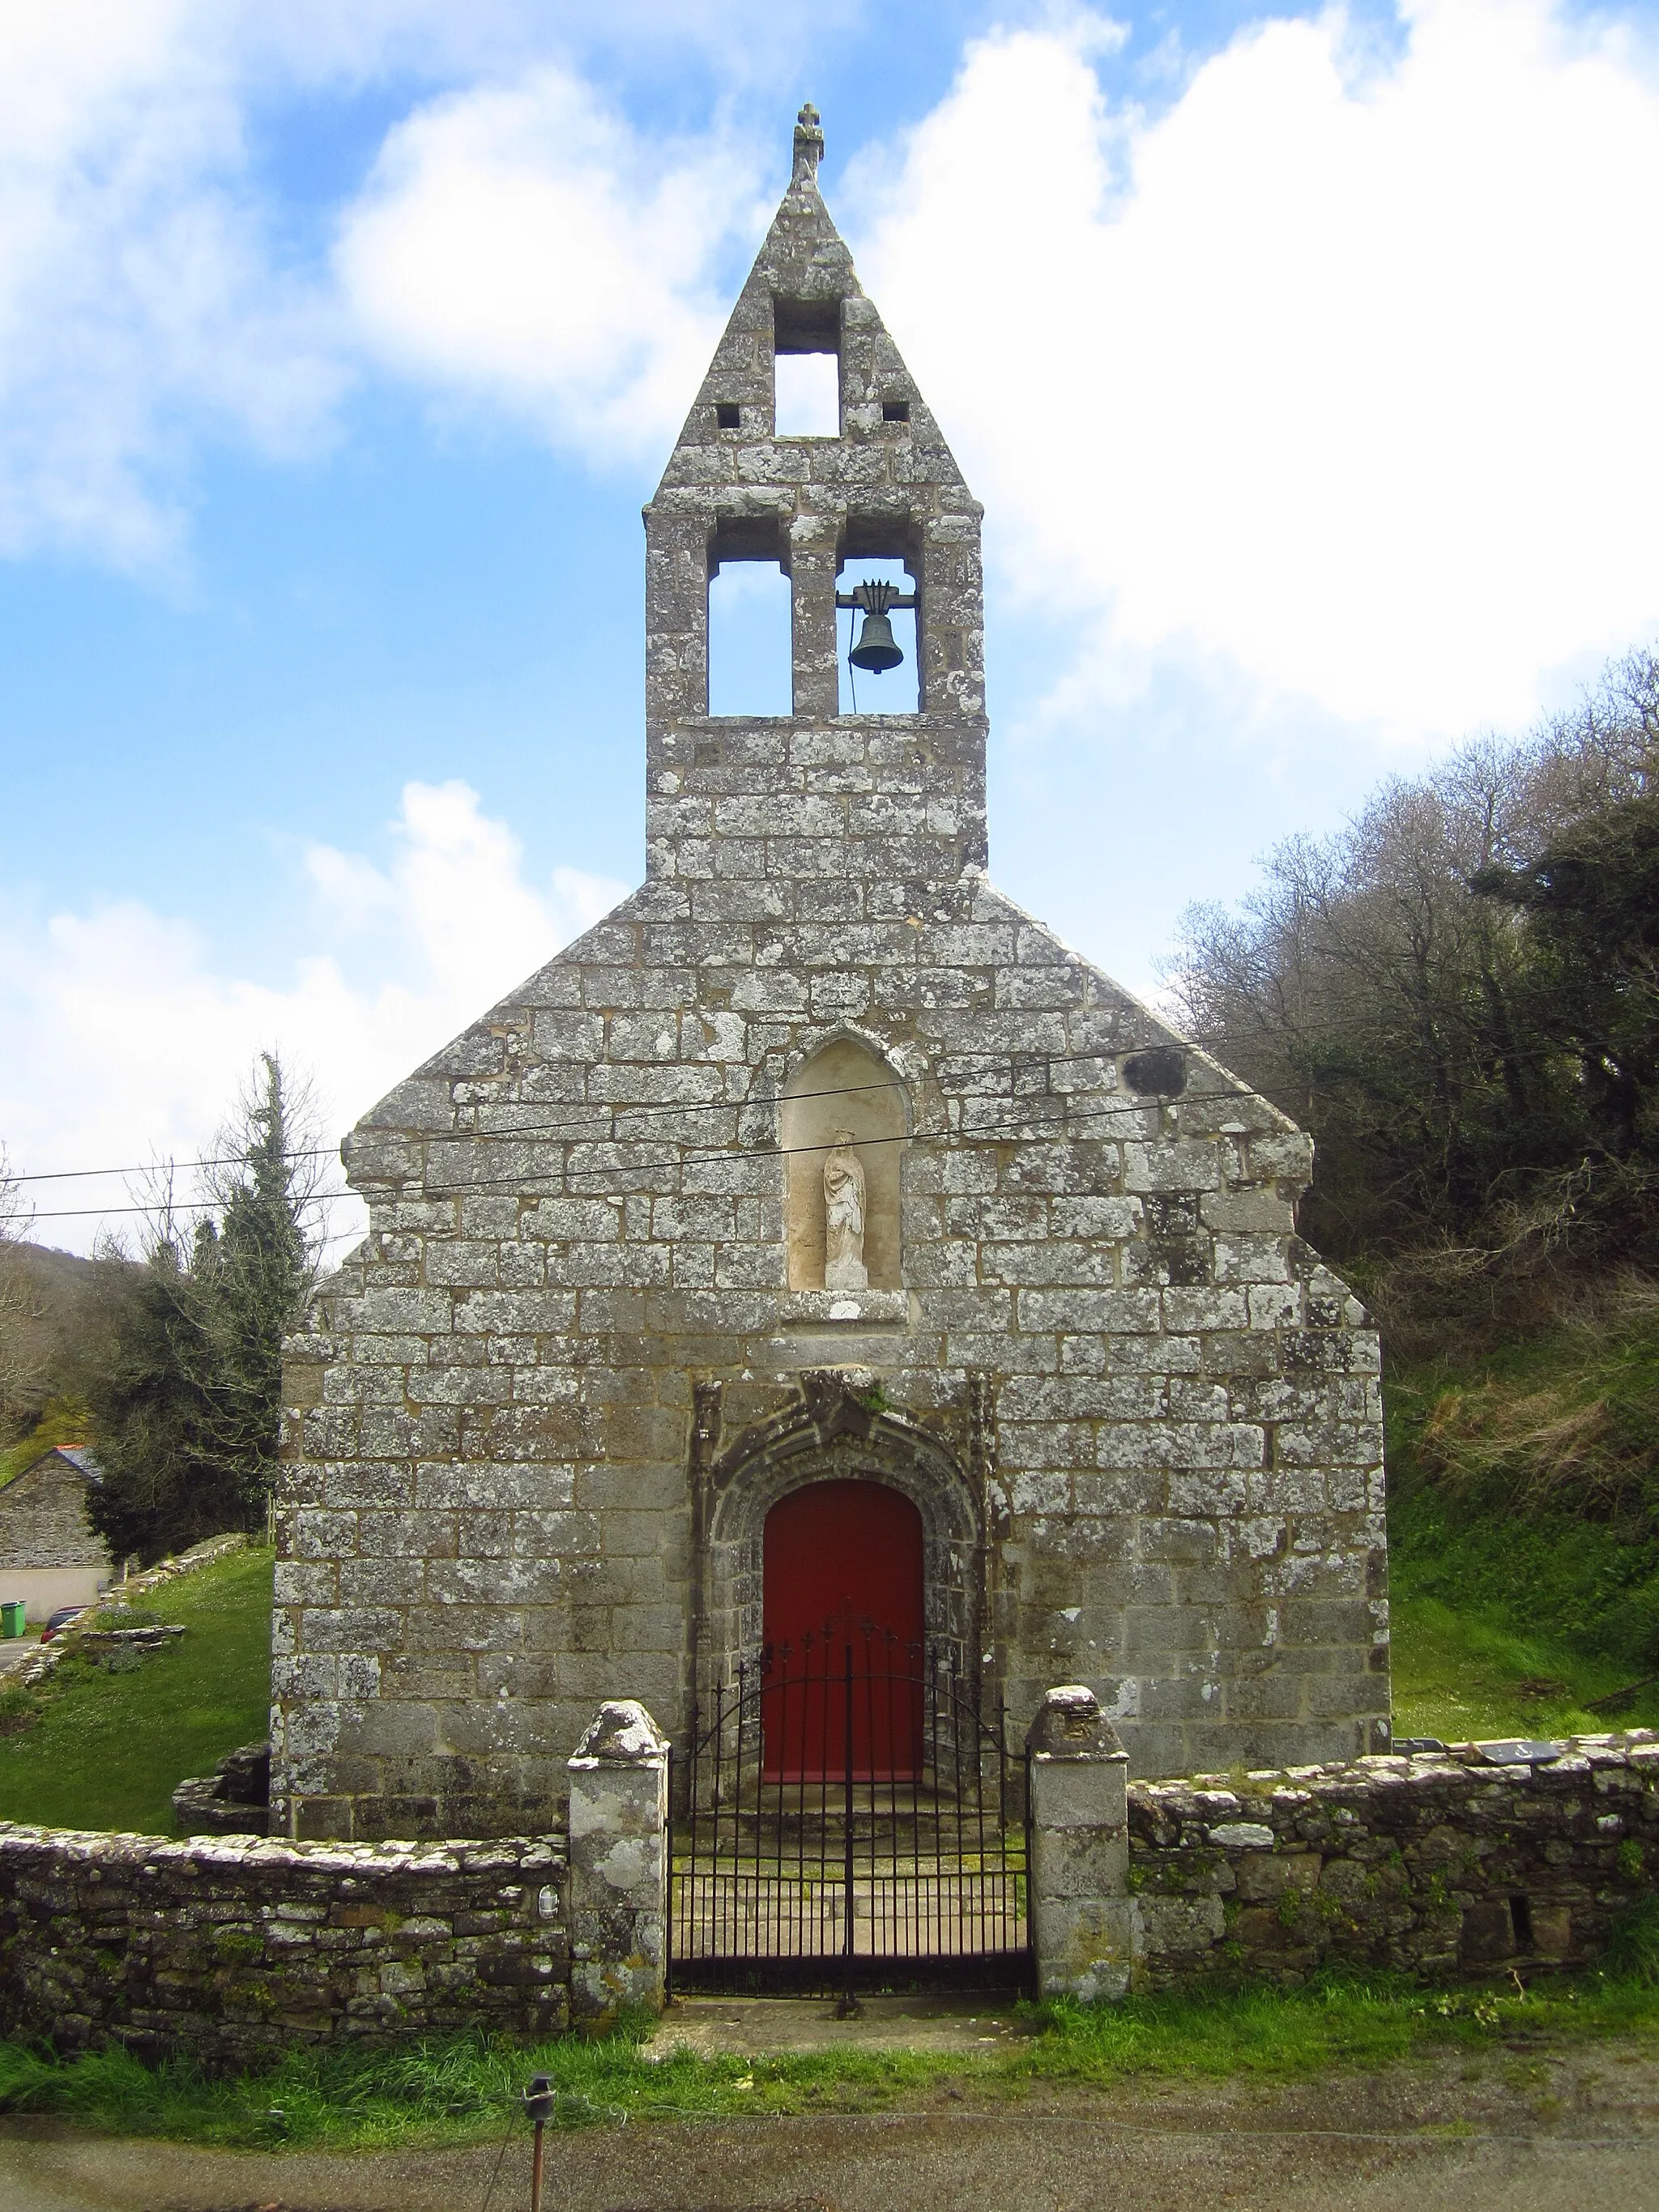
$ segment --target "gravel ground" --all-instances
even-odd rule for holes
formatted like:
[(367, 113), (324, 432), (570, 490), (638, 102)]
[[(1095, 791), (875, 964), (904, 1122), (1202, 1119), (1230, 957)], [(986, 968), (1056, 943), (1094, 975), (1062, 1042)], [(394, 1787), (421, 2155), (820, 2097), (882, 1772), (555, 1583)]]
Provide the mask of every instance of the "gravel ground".
[[(1649, 2042), (1499, 2048), (1473, 2061), (1460, 2054), (1370, 2076), (1342, 2074), (1272, 2092), (1242, 2084), (1142, 2086), (1115, 2094), (1036, 2092), (994, 2110), (977, 2109), (945, 2086), (916, 2110), (885, 2115), (638, 2124), (550, 2137), (544, 2203), (550, 2212), (1105, 2212), (1133, 2203), (1152, 2212), (1205, 2212), (1252, 2204), (1269, 2212), (1659, 2212), (1659, 2047)], [(235, 2153), (73, 2136), (51, 2124), (0, 2122), (0, 2212), (481, 2212), (496, 2160), (495, 2148), (337, 2155)], [(529, 2201), (529, 2143), (520, 2135), (501, 2163), (489, 2212), (520, 2212)]]

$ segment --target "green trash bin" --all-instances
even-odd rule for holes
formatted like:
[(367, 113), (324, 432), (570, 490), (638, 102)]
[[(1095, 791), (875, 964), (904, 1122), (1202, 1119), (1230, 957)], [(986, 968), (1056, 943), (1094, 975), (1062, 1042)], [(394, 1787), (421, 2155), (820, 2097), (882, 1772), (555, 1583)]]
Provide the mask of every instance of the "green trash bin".
[(0, 1638), (9, 1639), (23, 1637), (26, 1630), (26, 1610), (25, 1601), (0, 1601)]

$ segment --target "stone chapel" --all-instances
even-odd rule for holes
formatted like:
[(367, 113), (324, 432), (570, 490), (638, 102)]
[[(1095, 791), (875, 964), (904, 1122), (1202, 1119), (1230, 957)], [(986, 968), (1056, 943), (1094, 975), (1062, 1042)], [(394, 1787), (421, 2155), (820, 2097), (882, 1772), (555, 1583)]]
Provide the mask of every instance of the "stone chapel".
[[(303, 1837), (483, 1836), (545, 1827), (562, 1814), (567, 1759), (601, 1698), (638, 1698), (680, 1746), (714, 1686), (831, 1613), (945, 1649), (1018, 1742), (1050, 1685), (1089, 1685), (1143, 1776), (1328, 1759), (1388, 1748), (1389, 1703), (1378, 1345), (1361, 1307), (1294, 1232), (1311, 1148), (1295, 1126), (994, 888), (988, 875), (980, 509), (853, 266), (816, 181), (823, 137), (809, 107), (795, 130), (792, 179), (646, 514), (646, 883), (389, 1094), (342, 1146), (371, 1225), (289, 1343), (274, 1639), (272, 1832)], [(772, 718), (709, 714), (710, 580), (741, 561), (781, 567), (793, 600), (793, 712)], [(838, 611), (872, 562), (902, 563), (905, 586), (859, 592), (853, 619), (914, 611), (916, 711), (842, 711)], [(775, 434), (775, 361), (803, 351), (836, 359), (839, 434)]]

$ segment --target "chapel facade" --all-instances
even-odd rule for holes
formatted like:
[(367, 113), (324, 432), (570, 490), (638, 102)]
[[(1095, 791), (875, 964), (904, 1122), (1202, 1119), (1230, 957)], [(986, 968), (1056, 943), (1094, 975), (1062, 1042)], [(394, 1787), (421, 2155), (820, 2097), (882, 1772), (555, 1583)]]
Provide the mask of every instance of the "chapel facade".
[[(647, 510), (647, 882), (363, 1116), (342, 1150), (371, 1225), (290, 1341), (274, 1637), (272, 1832), (356, 1838), (535, 1830), (558, 1816), (568, 1758), (600, 1698), (633, 1696), (684, 1746), (718, 1686), (833, 1619), (927, 1641), (1019, 1740), (1051, 1684), (1085, 1682), (1101, 1697), (1139, 1775), (1308, 1762), (1387, 1748), (1389, 1707), (1378, 1345), (1361, 1307), (1294, 1232), (1311, 1148), (1294, 1125), (993, 888), (988, 878), (980, 509), (853, 267), (816, 182), (823, 137), (810, 108), (795, 131), (793, 179)], [(709, 714), (710, 579), (743, 560), (778, 563), (793, 599), (793, 712), (773, 718)], [(861, 562), (902, 562), (913, 610), (920, 700), (914, 714), (842, 712), (836, 605)], [(775, 360), (805, 350), (838, 362), (839, 434), (775, 435)]]

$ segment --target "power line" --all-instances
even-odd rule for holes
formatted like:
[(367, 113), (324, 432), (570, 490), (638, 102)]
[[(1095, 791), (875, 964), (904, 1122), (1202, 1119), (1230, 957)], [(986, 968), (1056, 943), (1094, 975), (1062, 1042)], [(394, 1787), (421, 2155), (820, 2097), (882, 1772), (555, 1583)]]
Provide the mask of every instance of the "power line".
[[(223, 1165), (246, 1165), (245, 1154), (207, 1158), (179, 1159), (168, 1158), (128, 1165), (68, 1170), (21, 1173), (6, 1179), (16, 1184), (122, 1175), (134, 1175)], [(329, 1157), (338, 1147), (325, 1146), (285, 1151), (276, 1156), (287, 1161)]]
[[(85, 1217), (104, 1218), (117, 1215), (154, 1215), (168, 1211), (164, 1203), (131, 1204), (59, 1209), (29, 1209), (27, 1222)], [(349, 1188), (320, 1194), (295, 1201), (296, 1210), (324, 1206), (355, 1195)], [(193, 1212), (204, 1209), (181, 1206), (181, 1212)]]
[[(834, 1086), (821, 1091), (752, 1096), (745, 1099), (655, 1103), (587, 1101), (597, 1112), (639, 1115), (738, 1111), (803, 1099), (848, 1096), (882, 1090), (908, 1090), (901, 1079), (895, 1078), (873, 1084)], [(18, 1173), (5, 1179), (13, 1185), (246, 1164), (244, 1154), (182, 1158), (171, 1158), (101, 1168)], [(1050, 1053), (1034, 1048), (1023, 1054), (942, 1051), (939, 1057), (967, 1063), (1007, 1060), (1012, 1067), (1048, 1068), (1116, 1058), (1124, 1048), (1103, 1048), (1073, 1053)], [(528, 1136), (588, 1138), (589, 1133), (578, 1123), (527, 1124), (512, 1132), (498, 1133), (498, 1140)], [(278, 1156), (289, 1161), (334, 1157), (339, 1147), (327, 1146), (286, 1151)], [(476, 1133), (459, 1131), (427, 1133), (427, 1141), (441, 1142), (476, 1136)], [(957, 1097), (1002, 1096), (1000, 1091), (957, 1091)], [(1233, 1092), (1206, 1094), (1184, 1092), (1174, 1095), (1189, 1099), (1205, 1096), (1236, 1096)], [(668, 1065), (720, 1066), (723, 1062), (685, 1061)], [(1198, 1048), (1203, 1040), (1185, 1039), (1182, 1043)], [(83, 1211), (149, 1210), (110, 1208)], [(1149, 1099), (1167, 1094), (1146, 1094)]]
[[(821, 1143), (806, 1145), (681, 1146), (654, 1159), (624, 1161), (583, 1168), (567, 1164), (496, 1176), (464, 1177), (447, 1182), (434, 1180), (428, 1170), (418, 1186), (432, 1196), (507, 1187), (520, 1189), (537, 1181), (580, 1182), (679, 1165), (701, 1159), (781, 1158), (829, 1149)], [(1145, 1103), (1118, 1099), (1097, 1107), (1073, 1107), (1068, 1093), (1044, 1092), (1008, 1101), (1011, 1115), (965, 1129), (956, 1127), (854, 1139), (849, 1149), (897, 1143), (970, 1141), (1030, 1122), (1031, 1107), (1053, 1104), (1060, 1109), (1050, 1133), (1062, 1136), (1075, 1122), (1147, 1111)], [(518, 1141), (535, 1133), (574, 1144), (623, 1146), (631, 1141), (624, 1134), (585, 1131), (568, 1124), (555, 1124), (540, 1130), (535, 1127), (501, 1133), (453, 1132), (434, 1135), (429, 1142), (474, 1146)], [(158, 1206), (130, 1205), (103, 1207), (33, 1210), (32, 1219), (50, 1219), (121, 1214), (150, 1214), (161, 1210)], [(1199, 1104), (1239, 1098), (1238, 1091), (1182, 1091), (1181, 1100)], [(902, 1086), (884, 1083), (793, 1095), (797, 1097), (829, 1097)], [(321, 1206), (356, 1194), (349, 1189), (325, 1193), (300, 1203)], [(722, 1111), (742, 1112), (747, 1105), (783, 1103), (775, 1100), (722, 1103)], [(1001, 1097), (1000, 1092), (981, 1091), (957, 1097)]]

